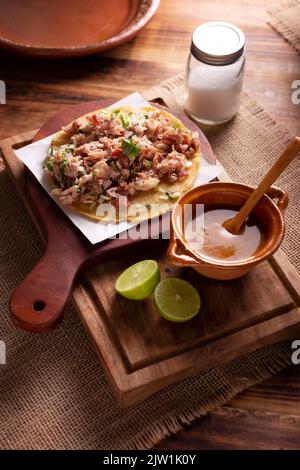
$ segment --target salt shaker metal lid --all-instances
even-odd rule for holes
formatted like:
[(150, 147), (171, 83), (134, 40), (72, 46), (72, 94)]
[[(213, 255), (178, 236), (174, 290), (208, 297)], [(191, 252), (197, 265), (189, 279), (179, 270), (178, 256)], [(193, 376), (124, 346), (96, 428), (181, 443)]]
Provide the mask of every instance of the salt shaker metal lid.
[(203, 24), (197, 27), (193, 33), (191, 45), (191, 54), (197, 59), (205, 63), (213, 65), (227, 65), (233, 63), (241, 57), (244, 51), (245, 41), (245, 37), (242, 31), (237, 27), (229, 23), (218, 21), (211, 21)]

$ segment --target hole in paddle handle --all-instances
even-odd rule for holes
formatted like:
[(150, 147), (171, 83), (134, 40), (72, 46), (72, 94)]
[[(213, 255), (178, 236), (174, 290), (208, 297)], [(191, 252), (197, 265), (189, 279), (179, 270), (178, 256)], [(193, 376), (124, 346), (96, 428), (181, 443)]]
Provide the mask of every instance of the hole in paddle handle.
[(46, 303), (44, 301), (40, 300), (36, 300), (33, 305), (34, 310), (36, 311), (40, 311), (44, 310), (45, 306), (46, 308)]

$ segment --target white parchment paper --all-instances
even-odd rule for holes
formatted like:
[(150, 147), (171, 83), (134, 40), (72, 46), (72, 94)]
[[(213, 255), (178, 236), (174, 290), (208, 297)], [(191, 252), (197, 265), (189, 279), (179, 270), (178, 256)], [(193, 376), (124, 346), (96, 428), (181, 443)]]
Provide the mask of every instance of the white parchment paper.
[[(59, 205), (60, 208), (73, 223), (85, 236), (93, 245), (135, 226), (135, 223), (129, 223), (125, 221), (118, 223), (110, 223), (106, 224), (91, 220), (69, 209), (64, 208)], [(44, 174), (43, 167), (43, 163), (47, 156), (49, 147), (53, 136), (52, 135), (15, 151), (18, 158), (27, 166), (51, 197), (51, 188), (48, 179)], [(196, 186), (209, 182), (221, 173), (221, 169), (216, 165), (209, 163), (203, 154), (201, 156), (201, 163), (198, 175), (194, 184)], [(150, 104), (138, 93), (136, 92), (113, 104), (111, 108), (116, 108), (125, 105), (130, 105), (137, 110)], [(55, 198), (52, 199), (57, 202)]]

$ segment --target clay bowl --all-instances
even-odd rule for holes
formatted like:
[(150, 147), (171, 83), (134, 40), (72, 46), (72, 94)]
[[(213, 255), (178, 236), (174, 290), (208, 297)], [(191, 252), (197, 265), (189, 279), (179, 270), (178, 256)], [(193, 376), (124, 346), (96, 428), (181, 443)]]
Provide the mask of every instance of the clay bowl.
[(25, 55), (45, 57), (63, 57), (88, 55), (100, 52), (116, 46), (134, 37), (151, 20), (159, 5), (159, 0), (84, 0), (53, 0), (49, 2), (38, 0), (17, 1), (7, 0), (0, 0), (0, 46), (9, 51)]
[(270, 257), (279, 247), (284, 235), (285, 228), (283, 215), (288, 203), (288, 197), (286, 193), (277, 187), (271, 187), (267, 195), (264, 195), (254, 210), (253, 214), (262, 233), (262, 241), (256, 252), (246, 259), (235, 261), (209, 260), (193, 249), (184, 236), (183, 217), (184, 206), (190, 203), (193, 207), (197, 204), (204, 204), (206, 209), (214, 205), (219, 205), (240, 208), (249, 197), (254, 188), (243, 184), (224, 182), (213, 182), (195, 188), (182, 195), (175, 205), (171, 215), (171, 230), (170, 241), (167, 253), (168, 258), (173, 265), (184, 267), (192, 267), (199, 273), (212, 279), (227, 280), (240, 277), (246, 273), (255, 266)]

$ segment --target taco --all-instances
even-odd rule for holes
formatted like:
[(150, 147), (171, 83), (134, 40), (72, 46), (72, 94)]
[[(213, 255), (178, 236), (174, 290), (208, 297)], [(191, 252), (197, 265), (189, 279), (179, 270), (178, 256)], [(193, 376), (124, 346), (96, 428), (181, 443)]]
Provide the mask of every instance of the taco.
[[(111, 213), (103, 212), (103, 208), (111, 207), (116, 210), (112, 212), (120, 221), (120, 213), (124, 214), (124, 206), (128, 210), (128, 220), (135, 221), (161, 214), (171, 208), (178, 197), (193, 186), (200, 164), (200, 143), (198, 133), (188, 130), (181, 121), (167, 111), (150, 106), (137, 110), (126, 106), (119, 109), (107, 108), (82, 116), (63, 128), (54, 135), (44, 167), (52, 186), (52, 193), (63, 206), (72, 208), (83, 215), (96, 220), (113, 220)], [(146, 208), (146, 213), (137, 209), (138, 207)], [(133, 205), (135, 210), (131, 211)]]

